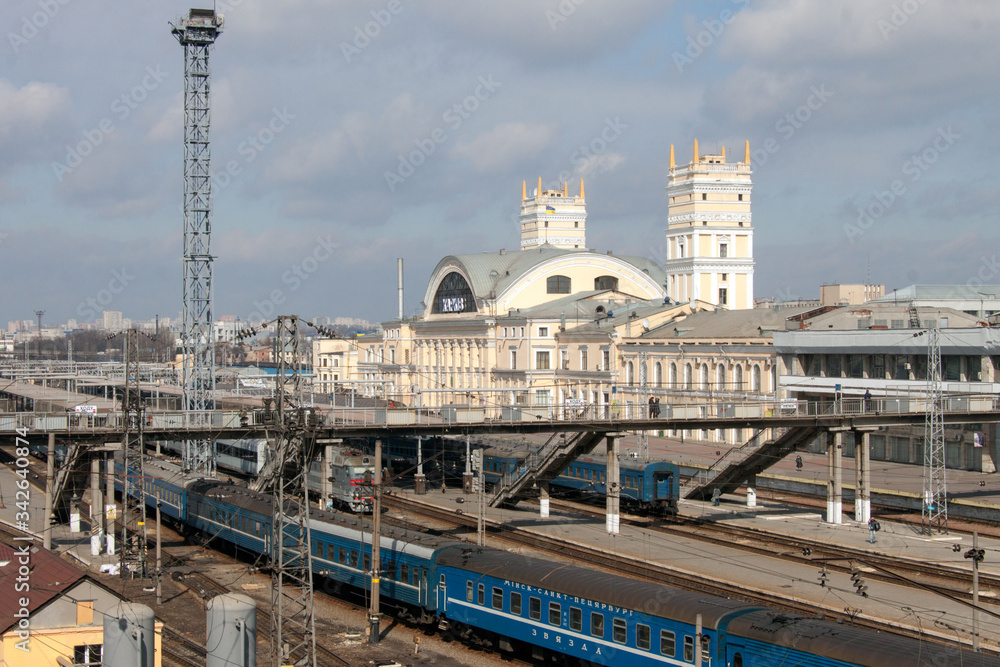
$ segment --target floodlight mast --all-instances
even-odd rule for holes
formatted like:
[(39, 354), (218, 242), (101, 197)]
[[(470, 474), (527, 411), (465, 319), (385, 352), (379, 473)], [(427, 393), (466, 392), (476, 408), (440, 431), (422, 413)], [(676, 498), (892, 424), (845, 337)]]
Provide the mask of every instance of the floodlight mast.
[[(212, 275), (211, 234), (212, 200), (210, 164), (210, 80), (209, 51), (222, 29), (223, 17), (211, 9), (191, 9), (187, 18), (182, 18), (171, 31), (184, 48), (184, 193), (182, 375), (183, 403), (191, 424), (207, 423), (209, 416), (206, 411), (214, 409), (215, 367), (212, 309)], [(184, 448), (184, 467), (196, 473), (212, 475), (215, 471), (214, 441), (208, 439), (188, 440)]]

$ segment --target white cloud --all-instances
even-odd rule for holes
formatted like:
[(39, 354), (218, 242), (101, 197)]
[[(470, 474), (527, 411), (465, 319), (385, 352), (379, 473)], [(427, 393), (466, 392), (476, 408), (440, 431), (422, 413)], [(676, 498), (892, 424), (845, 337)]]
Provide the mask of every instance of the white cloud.
[(531, 125), (521, 122), (510, 122), (501, 124), (481, 134), (470, 141), (457, 143), (451, 153), (452, 157), (469, 161), (478, 172), (489, 172), (510, 167), (518, 162), (538, 155), (550, 146), (556, 137), (556, 131), (553, 126), (537, 124)]

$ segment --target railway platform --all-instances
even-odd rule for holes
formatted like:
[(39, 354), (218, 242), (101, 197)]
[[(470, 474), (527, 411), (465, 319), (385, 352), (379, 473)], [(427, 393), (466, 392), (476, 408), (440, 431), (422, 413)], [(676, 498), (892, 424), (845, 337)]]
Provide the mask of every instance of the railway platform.
[[(541, 518), (537, 504), (524, 500), (515, 508), (486, 508), (486, 518), (491, 530), (485, 544), (501, 547), (505, 532), (532, 532), (574, 545), (585, 545), (620, 557), (624, 561), (650, 563), (713, 583), (726, 582), (736, 595), (763, 592), (789, 600), (795, 606), (807, 602), (832, 617), (876, 619), (890, 625), (969, 645), (973, 634), (972, 606), (954, 597), (897, 583), (868, 564), (867, 557), (884, 562), (885, 557), (903, 562), (924, 561), (953, 566), (971, 587), (972, 562), (963, 556), (972, 546), (972, 535), (960, 533), (921, 535), (917, 526), (880, 519), (882, 527), (875, 544), (869, 544), (867, 525), (854, 522), (847, 515), (839, 526), (825, 522), (822, 513), (759, 497), (756, 507), (728, 498), (717, 507), (709, 502), (681, 500), (679, 514), (709, 524), (730, 524), (752, 533), (731, 542), (709, 541), (670, 529), (669, 524), (638, 526), (622, 521), (619, 535), (608, 534), (604, 516), (582, 515), (553, 507), (549, 517)], [(1000, 652), (1000, 590), (982, 586), (978, 630), (982, 649)], [(432, 490), (418, 496), (408, 489), (393, 490), (399, 496), (474, 517), (478, 515), (477, 496), (457, 489)], [(790, 538), (811, 545), (809, 557), (790, 560), (741, 549), (732, 542), (766, 541), (775, 537)], [(1000, 538), (980, 536), (977, 545), (986, 551), (979, 570), (982, 577), (1000, 576)], [(835, 551), (853, 550), (853, 557), (827, 560), (826, 546)], [(858, 593), (850, 571), (858, 568), (867, 596)]]

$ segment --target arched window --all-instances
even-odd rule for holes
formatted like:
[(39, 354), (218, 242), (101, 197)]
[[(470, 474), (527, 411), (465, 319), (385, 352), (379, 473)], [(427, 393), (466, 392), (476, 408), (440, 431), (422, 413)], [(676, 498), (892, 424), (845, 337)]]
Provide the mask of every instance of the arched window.
[(451, 272), (441, 281), (433, 299), (432, 310), (433, 314), (450, 313), (477, 312), (475, 298), (470, 287), (462, 275), (456, 272)]
[(708, 364), (703, 362), (700, 368), (700, 388), (703, 390), (707, 390), (709, 387), (709, 373)]
[(662, 366), (661, 362), (657, 361), (654, 366), (654, 379), (653, 377), (654, 386), (658, 388), (662, 386), (663, 382), (662, 371)]
[(628, 361), (626, 365), (626, 384), (630, 386), (634, 385), (634, 366), (632, 361)]
[(560, 275), (547, 277), (547, 294), (571, 294), (571, 281), (569, 277)]
[(676, 362), (671, 362), (669, 369), (669, 373), (668, 382), (670, 388), (677, 388), (677, 383), (678, 379), (677, 374), (677, 366)]
[(761, 369), (759, 364), (754, 364), (751, 370), (751, 391), (757, 393), (761, 393)]
[(724, 391), (727, 389), (726, 385), (727, 375), (725, 366), (724, 362), (717, 365), (716, 380), (716, 386), (718, 391)]
[(684, 385), (684, 389), (689, 390), (693, 389), (693, 369), (691, 363), (686, 363), (684, 369), (684, 375), (683, 379)]
[(740, 392), (744, 390), (743, 381), (743, 371), (742, 366), (737, 364), (734, 368), (734, 381), (733, 379), (734, 391)]
[(600, 276), (595, 279), (595, 283), (594, 290), (618, 290), (618, 278), (611, 276)]

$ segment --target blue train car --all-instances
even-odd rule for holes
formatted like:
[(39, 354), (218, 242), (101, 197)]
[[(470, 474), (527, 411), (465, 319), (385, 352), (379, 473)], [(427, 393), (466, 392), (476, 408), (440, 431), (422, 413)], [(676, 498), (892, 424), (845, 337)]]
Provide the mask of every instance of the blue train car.
[[(676, 512), (679, 493), (679, 471), (676, 464), (663, 461), (653, 461), (630, 458), (620, 458), (620, 497), (623, 503), (644, 511), (664, 514)], [(560, 488), (585, 495), (606, 496), (607, 455), (597, 453), (578, 458), (550, 482), (550, 487)], [(512, 474), (530, 464), (534, 453), (524, 448), (491, 447), (484, 450), (484, 475), (488, 483), (495, 483), (504, 475)]]

